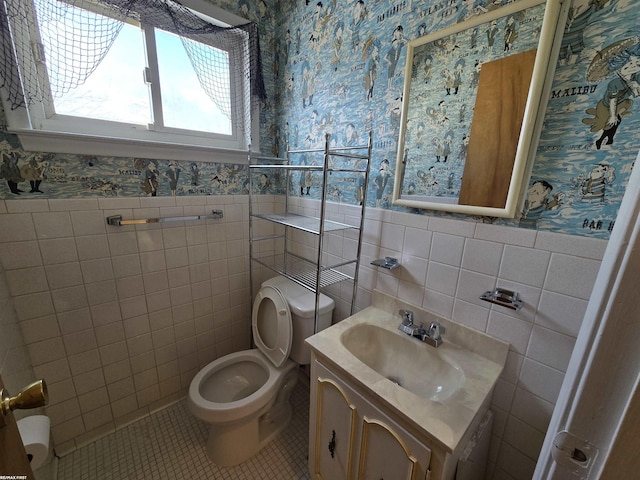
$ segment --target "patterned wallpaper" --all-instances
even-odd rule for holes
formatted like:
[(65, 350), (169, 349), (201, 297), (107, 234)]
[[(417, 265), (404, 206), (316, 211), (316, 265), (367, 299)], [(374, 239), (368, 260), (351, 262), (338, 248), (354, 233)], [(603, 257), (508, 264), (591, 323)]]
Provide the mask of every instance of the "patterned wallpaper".
[[(261, 0), (242, 1), (216, 0), (215, 4), (259, 23), (268, 98), (261, 111), (261, 148), (264, 154), (283, 154), (286, 149), (322, 147), (325, 133), (330, 133), (334, 145), (363, 144), (370, 129), (374, 135), (374, 152), (367, 205), (391, 209), (390, 199), (393, 184), (407, 41), (498, 6), (502, 2), (479, 0), (356, 0), (312, 1), (274, 0), (272, 6)], [(522, 220), (477, 218), (482, 221), (602, 238), (608, 238), (640, 144), (640, 111), (635, 99), (640, 95), (640, 11), (632, 0), (575, 0), (570, 12)], [(91, 196), (192, 195), (247, 193), (247, 168), (242, 166), (147, 159), (98, 157), (24, 152), (0, 120), (0, 198), (69, 198)], [(348, 203), (360, 202), (358, 180), (337, 177), (330, 179), (329, 199)], [(295, 193), (319, 197), (319, 176), (293, 178)], [(279, 180), (266, 178), (256, 184), (263, 191), (273, 191)], [(450, 123), (458, 120), (460, 111), (448, 115)], [(472, 65), (468, 61), (462, 69), (472, 73)], [(505, 32), (500, 32), (496, 41), (503, 42)], [(412, 210), (416, 214), (437, 214), (432, 212)]]
[[(369, 130), (374, 131), (374, 154), (368, 204), (396, 210), (391, 203), (407, 41), (493, 8), (502, 2), (478, 0), (393, 1), (369, 0), (300, 2), (283, 0), (279, 8), (286, 13), (279, 21), (281, 35), (279, 79), (283, 90), (282, 104), (281, 147), (303, 148), (320, 146), (323, 132), (331, 132), (336, 143), (341, 144), (355, 136), (361, 144)], [(575, 0), (570, 11), (524, 210), (522, 220), (483, 218), (477, 220), (585, 236), (608, 238), (635, 159), (640, 147), (640, 106), (635, 104), (640, 92), (640, 11), (633, 0)], [(454, 110), (445, 114), (451, 126), (457, 121), (460, 113)], [(494, 42), (503, 43), (506, 31), (505, 25)], [(340, 199), (353, 199), (352, 193), (342, 192)], [(442, 81), (441, 72), (434, 72), (434, 80)], [(483, 36), (476, 41), (489, 43), (489, 36)], [(466, 63), (463, 70), (470, 73), (472, 66)], [(437, 214), (432, 212), (414, 211), (423, 214)]]

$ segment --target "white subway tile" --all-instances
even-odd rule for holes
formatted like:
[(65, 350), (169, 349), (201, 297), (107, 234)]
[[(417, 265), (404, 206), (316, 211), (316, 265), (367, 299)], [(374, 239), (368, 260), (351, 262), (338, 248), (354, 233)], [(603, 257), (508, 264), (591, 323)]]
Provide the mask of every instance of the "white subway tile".
[(532, 324), (495, 311), (490, 312), (487, 333), (502, 340), (509, 343), (512, 350), (520, 354), (525, 354), (527, 350), (532, 329)]
[(400, 278), (402, 282), (408, 282), (420, 286), (424, 286), (426, 283), (427, 272), (428, 266), (428, 262), (426, 258), (410, 256), (411, 255), (403, 255), (401, 261), (402, 267), (400, 270)]
[(51, 294), (56, 312), (65, 312), (82, 308), (88, 306), (87, 295), (83, 286), (74, 286), (60, 289), (52, 290)]
[(126, 342), (117, 342), (119, 343), (110, 344), (99, 348), (100, 355), (102, 362), (103, 366), (104, 366), (127, 359), (127, 365), (129, 356)]
[(600, 265), (600, 261), (553, 253), (552, 254), (547, 277), (544, 283), (544, 289), (563, 294), (587, 300), (590, 296)]
[(163, 230), (143, 230), (137, 232), (138, 247), (140, 252), (149, 252), (161, 250), (164, 248), (163, 237)]
[(115, 256), (133, 254), (138, 254), (138, 249), (137, 238), (136, 233), (132, 231), (126, 232), (119, 232), (107, 234), (111, 256)]
[(509, 416), (504, 435), (504, 441), (513, 446), (532, 460), (537, 460), (544, 440), (545, 434), (529, 425), (512, 416)]
[(82, 199), (49, 199), (49, 206), (51, 211), (62, 211), (85, 210), (96, 210), (98, 207), (98, 200), (95, 198), (86, 198)]
[(398, 286), (398, 298), (403, 301), (407, 302), (411, 304), (421, 306), (424, 295), (424, 287), (416, 284), (407, 282), (401, 281)]
[(482, 332), (486, 331), (489, 313), (489, 309), (466, 302), (457, 298), (454, 301), (452, 314), (448, 317), (456, 322)]
[(85, 260), (110, 257), (110, 254), (107, 235), (90, 235), (88, 236), (76, 236), (75, 239), (79, 260)]
[(421, 257), (425, 259), (428, 259), (431, 246), (432, 234), (430, 231), (410, 227), (406, 227), (403, 246), (403, 255), (409, 255), (415, 257)]
[(71, 378), (71, 371), (66, 357), (60, 359), (34, 366), (34, 374), (36, 378), (44, 378), (48, 385)]
[(432, 290), (427, 289), (425, 292), (422, 307), (432, 312), (447, 318), (452, 318), (454, 302), (454, 297)]
[(485, 292), (493, 290), (496, 285), (496, 278), (492, 276), (461, 269), (459, 274), (458, 285), (456, 294), (456, 298), (485, 308), (490, 306), (490, 304), (480, 299), (480, 295)]
[(87, 235), (99, 235), (106, 234), (106, 221), (103, 212), (99, 210), (94, 210), (92, 211), (74, 211), (70, 212), (74, 235), (78, 236)]
[(162, 232), (164, 247), (166, 249), (184, 247), (187, 245), (187, 241), (185, 228), (163, 228)]
[(441, 233), (470, 238), (474, 236), (477, 223), (471, 220), (460, 220), (436, 216), (431, 216), (429, 219), (428, 229), (432, 231)]
[(508, 245), (504, 249), (503, 257), (499, 275), (500, 278), (536, 287), (542, 287), (548, 267), (550, 256), (549, 252)]
[(35, 267), (9, 271), (5, 272), (10, 293), (12, 296), (16, 296), (29, 294), (48, 291), (49, 289), (45, 272), (44, 267), (38, 266), (40, 267)]
[(90, 309), (92, 319), (94, 326), (103, 325), (117, 321), (122, 319), (118, 302), (110, 302), (92, 306)]
[(114, 280), (105, 280), (107, 281), (98, 282), (84, 285), (87, 295), (88, 303), (92, 306), (110, 302), (117, 300), (117, 292), (115, 282)]
[(474, 237), (477, 239), (486, 240), (502, 244), (515, 245), (523, 247), (533, 247), (535, 243), (537, 232), (533, 230), (481, 223), (477, 223)]
[(30, 213), (21, 213), (17, 214), (4, 214), (0, 215), (0, 242), (17, 242), (29, 240), (33, 240), (37, 238), (32, 216)]
[(142, 272), (139, 255), (135, 254), (130, 255), (114, 256), (111, 259), (115, 278), (119, 278), (137, 275), (140, 275)]
[(62, 334), (65, 335), (90, 329), (93, 325), (90, 310), (87, 308), (81, 308), (81, 309), (57, 313), (58, 323)]
[(590, 238), (544, 231), (540, 231), (537, 236), (535, 246), (536, 249), (548, 250), (552, 252), (561, 253), (598, 260), (602, 260), (608, 240), (604, 239), (596, 239)]
[(132, 276), (120, 278), (116, 280), (116, 287), (119, 299), (124, 299), (137, 296), (143, 295), (145, 291), (141, 274)]
[(504, 246), (500, 243), (474, 239), (466, 239), (461, 264), (462, 268), (487, 275), (496, 276), (499, 272), (502, 256)]
[(534, 326), (526, 355), (532, 359), (561, 371), (565, 373), (575, 344), (575, 338), (538, 326)]
[(462, 259), (462, 254), (464, 246), (464, 237), (440, 233), (434, 233), (432, 237), (430, 260), (460, 268)]
[(98, 204), (100, 209), (105, 210), (130, 209), (140, 208), (140, 198), (136, 197), (130, 197), (126, 198), (98, 198)]
[(27, 346), (32, 365), (36, 366), (48, 363), (65, 358), (66, 354), (64, 346), (61, 337), (56, 337), (29, 344)]
[[(165, 249), (165, 262), (167, 268), (174, 268), (181, 267), (189, 265), (189, 260), (188, 251), (186, 247), (181, 247), (179, 248)], [(209, 244), (209, 254), (211, 249)], [(225, 249), (225, 255), (226, 253), (226, 247)]]
[(18, 296), (13, 298), (14, 305), (17, 315), (20, 320), (25, 320), (47, 316), (54, 313), (54, 310), (50, 292), (41, 292), (39, 293)]
[(70, 216), (68, 212), (47, 212), (45, 213), (32, 213), (33, 220), (38, 238), (41, 239), (45, 239), (71, 237), (73, 236), (73, 231)]
[(47, 315), (49, 316), (26, 320), (20, 323), (21, 328), (25, 343), (29, 344), (52, 338), (59, 337), (60, 333), (57, 320), (55, 315)]
[(541, 297), (535, 319), (535, 323), (544, 327), (572, 337), (577, 337), (589, 302), (586, 300), (548, 291), (543, 291)]
[(97, 344), (94, 329), (90, 329), (65, 335), (63, 335), (63, 338), (67, 355), (72, 355), (97, 348)]
[(562, 372), (547, 366), (528, 358), (525, 358), (519, 380), (519, 386), (549, 402), (554, 403), (556, 402), (564, 376)]
[(31, 241), (9, 242), (3, 244), (0, 249), (0, 261), (5, 271), (22, 268), (39, 266), (43, 264), (37, 240)]
[(515, 389), (515, 384), (508, 382), (501, 378), (499, 378), (496, 383), (492, 399), (492, 405), (500, 408), (507, 412), (510, 411), (514, 395)]
[[(156, 312), (161, 310), (170, 308), (171, 304), (168, 288), (168, 284), (166, 289), (148, 293), (145, 295), (148, 311), (149, 313)], [(166, 283), (166, 277), (164, 281)]]
[(504, 469), (515, 480), (532, 480), (535, 469), (536, 460), (530, 458), (520, 451), (507, 443), (503, 442), (500, 451), (498, 461), (499, 467)]
[(48, 265), (71, 262), (78, 261), (78, 255), (75, 242), (73, 238), (69, 237), (68, 238), (48, 239), (38, 241), (44, 264)]
[(547, 431), (554, 408), (554, 404), (543, 399), (522, 388), (517, 388), (515, 393), (511, 410), (511, 414), (540, 431)]
[(121, 322), (114, 322), (106, 325), (101, 325), (95, 328), (96, 340), (99, 347), (102, 347), (109, 344), (124, 341), (124, 328)]
[[(78, 285), (83, 283), (83, 279), (79, 263), (74, 262), (65, 264), (51, 265), (46, 267), (49, 283), (52, 289)], [(86, 268), (83, 264), (83, 268)]]
[(39, 212), (49, 212), (49, 202), (45, 199), (38, 199), (36, 200), (5, 200), (6, 211), (1, 213), (16, 213)]
[[(123, 319), (124, 332), (128, 340), (150, 333), (149, 317), (145, 314), (136, 317), (128, 318)], [(149, 339), (150, 342), (150, 336)]]
[(165, 270), (167, 268), (166, 264), (165, 255), (163, 250), (158, 250), (156, 251), (148, 252), (144, 252), (140, 254), (140, 261), (143, 274)]
[(458, 268), (435, 262), (429, 262), (426, 280), (426, 288), (430, 290), (450, 296), (454, 296), (456, 292), (458, 283), (458, 278), (460, 272)]
[(82, 374), (92, 370), (95, 370), (101, 367), (101, 361), (98, 349), (91, 349), (84, 352), (69, 356), (68, 359), (71, 371), (74, 376)]
[(123, 319), (127, 319), (137, 317), (143, 315), (147, 313), (146, 300), (144, 296), (131, 297), (133, 298), (124, 299), (120, 301), (120, 306)]

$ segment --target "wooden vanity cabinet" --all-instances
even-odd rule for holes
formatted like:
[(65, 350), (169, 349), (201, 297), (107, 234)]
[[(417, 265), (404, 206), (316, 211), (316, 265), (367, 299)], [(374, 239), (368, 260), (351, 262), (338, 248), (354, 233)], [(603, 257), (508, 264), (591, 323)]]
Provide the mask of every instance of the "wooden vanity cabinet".
[(312, 478), (320, 480), (417, 480), (432, 479), (429, 469), (431, 458), (431, 449), (404, 428), (398, 422), (352, 388), (313, 355), (311, 370), (310, 439), (309, 464)]

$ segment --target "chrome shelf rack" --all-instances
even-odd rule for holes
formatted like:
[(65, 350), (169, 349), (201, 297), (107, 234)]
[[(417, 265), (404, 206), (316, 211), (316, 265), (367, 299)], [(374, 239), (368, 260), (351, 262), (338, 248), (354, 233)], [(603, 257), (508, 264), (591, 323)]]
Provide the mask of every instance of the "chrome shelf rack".
[[(289, 150), (286, 158), (267, 157), (249, 154), (249, 217), (251, 296), (255, 298), (254, 285), (254, 267), (261, 266), (286, 277), (316, 294), (314, 332), (318, 325), (320, 291), (332, 285), (350, 280), (354, 283), (351, 298), (350, 313), (354, 314), (364, 223), (367, 188), (369, 180), (372, 146), (372, 135), (370, 131), (367, 145), (339, 147), (330, 147), (330, 134), (325, 135), (325, 149)], [(327, 185), (331, 175), (336, 172), (360, 178), (361, 191), (360, 214), (353, 225), (327, 219)], [(319, 216), (309, 216), (290, 211), (292, 191), (292, 173), (304, 174), (305, 171), (316, 172), (322, 176), (320, 187)], [(285, 188), (283, 212), (275, 213), (259, 213), (256, 207), (255, 174), (266, 169), (271, 171), (278, 170), (283, 174)], [(356, 257), (338, 259), (336, 263), (328, 265), (322, 261), (330, 256), (324, 255), (325, 234), (342, 231), (356, 231), (350, 238), (357, 238)], [(313, 254), (310, 250), (305, 251), (306, 255), (294, 250), (292, 238), (296, 231), (318, 237), (314, 242)], [(256, 235), (256, 222), (260, 220), (283, 226), (284, 233)], [(296, 159), (303, 154), (307, 157), (318, 158), (317, 165), (297, 165)], [(275, 248), (260, 248), (264, 241), (274, 241)], [(354, 272), (349, 275), (345, 270)]]

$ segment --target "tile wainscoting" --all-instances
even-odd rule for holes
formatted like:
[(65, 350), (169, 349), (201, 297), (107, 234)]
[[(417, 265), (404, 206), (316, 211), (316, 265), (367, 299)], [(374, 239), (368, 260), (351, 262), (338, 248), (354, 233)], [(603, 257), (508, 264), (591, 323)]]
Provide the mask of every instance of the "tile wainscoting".
[[(62, 455), (181, 398), (197, 370), (212, 359), (249, 346), (248, 202), (246, 196), (8, 201), (0, 202), (0, 256), (17, 316), (36, 376), (46, 378), (51, 388), (51, 403), (47, 408), (58, 453)], [(495, 480), (528, 480), (532, 473), (604, 251), (607, 241), (438, 217), (371, 209), (367, 210), (356, 304), (359, 309), (369, 305), (374, 288), (511, 343), (508, 364), (497, 385), (491, 407), (496, 415), (489, 463)], [(107, 227), (104, 217), (117, 214), (131, 218), (203, 214), (214, 207), (224, 210), (223, 220), (128, 227)], [(517, 312), (479, 300), (479, 294), (499, 286), (519, 292), (526, 306)], [(354, 232), (326, 237), (327, 256), (349, 257), (358, 243)], [(337, 300), (334, 322), (348, 316), (352, 288), (346, 282), (327, 291)], [(357, 217), (354, 206), (328, 204), (328, 218), (352, 224)], [(371, 266), (370, 261), (386, 256), (398, 257), (403, 267), (390, 271)], [(290, 199), (301, 213), (316, 213), (318, 201), (296, 198)], [(277, 210), (281, 198), (265, 195), (260, 208)], [(308, 236), (299, 236), (291, 244), (302, 251), (314, 246), (303, 243)]]

